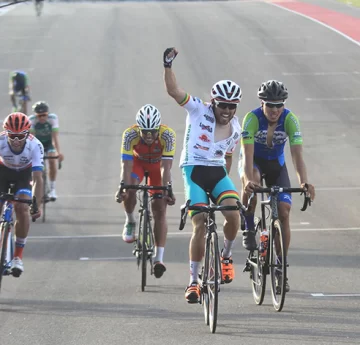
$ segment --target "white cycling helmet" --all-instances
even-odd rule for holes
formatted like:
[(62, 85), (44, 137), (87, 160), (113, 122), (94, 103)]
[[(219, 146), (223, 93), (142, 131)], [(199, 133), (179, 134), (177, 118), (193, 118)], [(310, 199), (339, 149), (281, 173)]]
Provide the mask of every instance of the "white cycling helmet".
[(241, 101), (242, 93), (240, 86), (230, 80), (222, 80), (214, 84), (211, 90), (211, 97), (212, 101), (214, 99), (221, 102), (238, 103)]
[(161, 121), (161, 115), (158, 109), (154, 106), (150, 104), (147, 104), (142, 107), (139, 110), (136, 116), (136, 121), (140, 129), (157, 129), (160, 127)]

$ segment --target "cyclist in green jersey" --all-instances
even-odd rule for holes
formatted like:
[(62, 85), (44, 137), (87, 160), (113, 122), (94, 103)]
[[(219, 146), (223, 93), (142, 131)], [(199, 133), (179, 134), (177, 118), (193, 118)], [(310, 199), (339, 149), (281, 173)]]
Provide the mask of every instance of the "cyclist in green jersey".
[[(57, 115), (53, 113), (49, 113), (49, 107), (47, 103), (43, 101), (38, 101), (32, 107), (34, 114), (29, 117), (31, 123), (31, 127), (30, 131), (36, 138), (40, 140), (44, 147), (45, 152), (45, 156), (57, 156), (60, 162), (64, 159), (64, 155), (61, 153), (59, 141), (59, 123)], [(49, 159), (49, 173), (50, 189), (49, 196), (50, 200), (56, 200), (57, 196), (55, 188), (57, 169), (56, 159)]]
[[(285, 103), (288, 97), (288, 92), (283, 83), (276, 80), (270, 80), (262, 83), (258, 91), (258, 97), (260, 101), (260, 106), (246, 114), (243, 120), (241, 139), (241, 146), (239, 166), (239, 173), (242, 181), (243, 191), (243, 202), (247, 204), (248, 197), (253, 191), (255, 187), (260, 185), (261, 176), (265, 176), (265, 182), (268, 187), (275, 185), (283, 187), (290, 187), (290, 181), (286, 165), (284, 147), (289, 140), (291, 156), (299, 183), (302, 188), (306, 186), (311, 200), (315, 199), (315, 188), (309, 181), (303, 155), (303, 142), (299, 120), (293, 112), (285, 107)], [(279, 197), (279, 216), (285, 232), (285, 249), (287, 254), (290, 244), (290, 222), (289, 218), (292, 201), (291, 194), (281, 193)], [(254, 227), (254, 213), (256, 205), (256, 196), (252, 200), (248, 213), (245, 216), (245, 229), (243, 233), (243, 246), (249, 250), (255, 250), (256, 244)], [(288, 282), (286, 282), (286, 292), (290, 290)], [(278, 256), (277, 260), (281, 262), (282, 258)]]

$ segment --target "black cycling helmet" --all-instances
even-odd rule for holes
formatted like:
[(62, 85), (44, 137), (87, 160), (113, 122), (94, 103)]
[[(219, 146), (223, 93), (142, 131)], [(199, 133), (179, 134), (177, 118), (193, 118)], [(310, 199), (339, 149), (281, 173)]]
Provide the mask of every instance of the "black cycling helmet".
[(37, 101), (32, 107), (33, 111), (36, 113), (44, 113), (49, 112), (49, 105), (44, 101)]
[(277, 101), (286, 100), (288, 97), (288, 92), (286, 88), (283, 83), (275, 80), (270, 80), (262, 83), (258, 91), (258, 95), (259, 99), (266, 101), (268, 100)]

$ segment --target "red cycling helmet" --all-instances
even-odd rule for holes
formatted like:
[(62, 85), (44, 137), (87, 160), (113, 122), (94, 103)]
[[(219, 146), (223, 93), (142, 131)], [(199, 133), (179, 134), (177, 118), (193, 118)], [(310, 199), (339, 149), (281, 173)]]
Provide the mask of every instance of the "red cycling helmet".
[(8, 115), (5, 119), (3, 123), (3, 128), (7, 131), (13, 133), (17, 133), (17, 134), (29, 132), (31, 125), (28, 116), (20, 112), (15, 112), (17, 113), (12, 113)]

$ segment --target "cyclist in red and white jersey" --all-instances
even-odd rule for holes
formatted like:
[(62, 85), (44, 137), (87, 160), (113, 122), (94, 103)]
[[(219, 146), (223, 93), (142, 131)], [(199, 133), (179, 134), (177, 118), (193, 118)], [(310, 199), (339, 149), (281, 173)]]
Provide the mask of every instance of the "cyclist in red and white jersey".
[[(37, 212), (31, 215), (35, 219), (41, 217), (41, 205), (43, 193), (43, 185), (42, 176), (44, 151), (43, 146), (39, 140), (29, 133), (31, 125), (28, 117), (24, 114), (19, 112), (8, 115), (3, 123), (4, 131), (0, 133), (0, 192), (8, 193), (9, 183), (15, 183), (14, 192), (19, 198), (28, 199), (32, 199), (32, 190), (36, 197), (38, 208)], [(29, 206), (23, 203), (14, 203), (14, 208), (16, 216), (16, 220), (14, 225), (16, 238), (14, 257), (11, 268), (14, 277), (19, 277), (24, 270), (22, 259), (24, 248), (30, 225)], [(30, 180), (33, 180), (33, 187), (31, 192)]]

